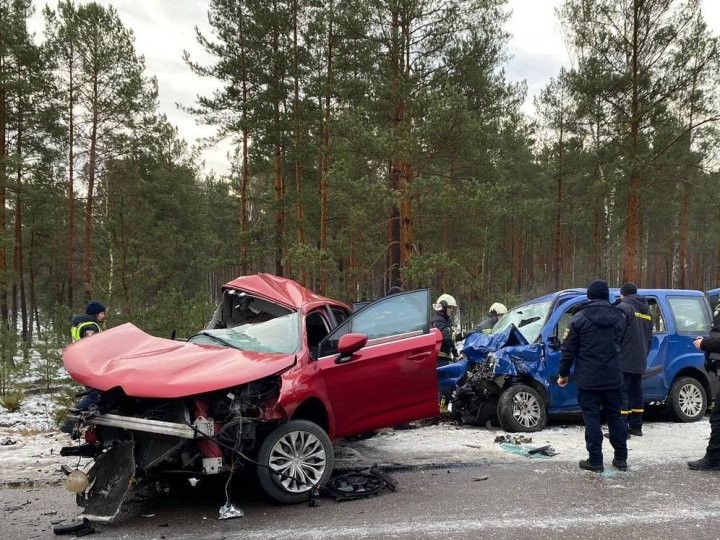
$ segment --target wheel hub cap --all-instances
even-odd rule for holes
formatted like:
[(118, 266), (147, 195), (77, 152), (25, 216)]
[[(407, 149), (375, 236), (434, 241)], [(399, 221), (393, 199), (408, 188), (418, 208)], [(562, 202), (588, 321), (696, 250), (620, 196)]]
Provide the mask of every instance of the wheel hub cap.
[(694, 385), (689, 384), (682, 387), (679, 393), (679, 403), (681, 411), (689, 417), (695, 417), (701, 412), (702, 404), (702, 397), (698, 388)]
[(513, 415), (516, 421), (521, 425), (525, 427), (533, 427), (539, 424), (541, 416), (540, 405), (536, 398), (531, 394), (527, 392), (519, 392), (513, 399)]
[(324, 447), (316, 436), (311, 433), (303, 431), (293, 431), (280, 438), (272, 448), (269, 459), (269, 466), (271, 470), (278, 474), (277, 480), (287, 492), (298, 493), (308, 491), (319, 482), (325, 470), (327, 462)]

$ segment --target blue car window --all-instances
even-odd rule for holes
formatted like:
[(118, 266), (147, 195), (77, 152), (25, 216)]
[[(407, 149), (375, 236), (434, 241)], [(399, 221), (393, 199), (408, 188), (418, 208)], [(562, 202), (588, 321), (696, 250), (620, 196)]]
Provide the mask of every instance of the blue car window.
[(667, 333), (667, 328), (665, 320), (661, 309), (656, 298), (652, 297), (645, 297), (648, 302), (650, 309), (650, 314), (652, 318), (652, 322), (653, 326), (652, 331), (653, 334), (663, 334)]
[(668, 296), (668, 302), (671, 308), (672, 313), (678, 335), (696, 335), (709, 333), (710, 327), (710, 323), (706, 308), (705, 297), (700, 297)]

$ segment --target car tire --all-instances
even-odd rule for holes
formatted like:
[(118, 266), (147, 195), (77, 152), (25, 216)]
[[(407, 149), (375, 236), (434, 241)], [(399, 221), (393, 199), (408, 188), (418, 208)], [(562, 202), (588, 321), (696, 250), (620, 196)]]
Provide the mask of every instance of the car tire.
[(703, 418), (706, 412), (708, 403), (707, 396), (704, 386), (695, 377), (678, 377), (673, 383), (670, 389), (667, 400), (667, 404), (669, 411), (676, 420), (683, 422), (692, 422), (697, 421)]
[(533, 432), (542, 430), (547, 422), (546, 404), (540, 394), (530, 386), (522, 384), (512, 386), (502, 393), (498, 402), (498, 417), (501, 427), (508, 432)]
[[(258, 453), (257, 475), (261, 488), (271, 498), (283, 504), (293, 504), (307, 501), (310, 493), (316, 486), (323, 486), (328, 480), (334, 467), (334, 451), (332, 443), (324, 430), (315, 423), (305, 420), (293, 420), (277, 427), (264, 439)], [(282, 477), (278, 472), (286, 474)]]

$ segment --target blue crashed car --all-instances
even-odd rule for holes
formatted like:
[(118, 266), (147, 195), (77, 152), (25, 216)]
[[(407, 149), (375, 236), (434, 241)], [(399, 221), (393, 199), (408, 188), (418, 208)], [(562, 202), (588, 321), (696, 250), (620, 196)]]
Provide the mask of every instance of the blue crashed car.
[[(585, 289), (569, 289), (546, 295), (529, 301), (510, 310), (495, 326), (492, 334), (471, 334), (465, 341), (463, 348), (465, 359), (437, 369), (441, 395), (450, 396), (450, 408), (454, 417), (460, 421), (482, 425), (496, 417), (502, 427), (510, 432), (531, 432), (543, 429), (549, 415), (581, 412), (577, 400), (577, 389), (571, 372), (569, 384), (563, 389), (556, 384), (561, 354), (560, 347), (571, 317), (587, 300)], [(649, 301), (653, 322), (652, 343), (643, 380), (645, 402), (663, 402), (676, 419), (687, 423), (703, 418), (708, 405), (708, 396), (714, 395), (718, 381), (704, 369), (704, 355), (692, 346), (693, 337), (709, 335), (711, 323), (711, 310), (705, 295), (702, 291), (669, 289), (642, 289), (637, 292)], [(619, 297), (619, 289), (610, 289), (611, 302)]]

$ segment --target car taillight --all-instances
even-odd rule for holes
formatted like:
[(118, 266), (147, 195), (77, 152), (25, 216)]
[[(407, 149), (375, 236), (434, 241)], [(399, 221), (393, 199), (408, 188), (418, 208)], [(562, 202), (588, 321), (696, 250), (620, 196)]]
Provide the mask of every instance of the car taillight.
[(98, 439), (97, 438), (96, 427), (94, 426), (90, 426), (85, 432), (84, 438), (85, 438), (86, 443), (92, 444), (96, 443)]

